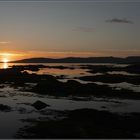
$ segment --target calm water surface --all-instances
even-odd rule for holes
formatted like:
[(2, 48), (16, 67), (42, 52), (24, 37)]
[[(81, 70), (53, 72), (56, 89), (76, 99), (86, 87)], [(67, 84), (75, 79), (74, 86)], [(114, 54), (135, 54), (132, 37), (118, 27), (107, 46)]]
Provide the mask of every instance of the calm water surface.
[[(53, 66), (65, 66), (69, 68), (71, 68), (71, 67), (75, 69), (66, 69), (50, 68), (43, 68), (36, 72), (28, 71), (30, 73), (45, 74), (60, 75), (69, 75), (70, 77), (85, 75), (94, 75), (92, 74), (88, 72), (87, 73), (88, 69), (82, 69), (80, 65), (114, 65), (110, 63), (105, 64), (103, 63), (93, 63), (95, 64), (89, 63), (0, 63), (0, 68), (5, 69), (14, 65), (38, 65)], [(115, 65), (116, 66), (124, 67), (128, 65), (123, 64), (119, 65), (121, 64), (115, 64)], [(125, 74), (127, 73), (125, 72), (123, 73)], [(124, 72), (120, 72), (122, 73)]]

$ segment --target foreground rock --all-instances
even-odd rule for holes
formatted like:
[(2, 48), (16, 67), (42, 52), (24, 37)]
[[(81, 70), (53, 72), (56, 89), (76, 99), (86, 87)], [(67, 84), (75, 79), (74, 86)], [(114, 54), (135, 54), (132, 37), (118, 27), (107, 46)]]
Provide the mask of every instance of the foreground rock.
[(72, 67), (71, 67), (60, 65), (56, 66), (46, 66), (46, 68), (55, 69), (61, 69), (62, 70), (67, 69), (71, 69), (72, 70), (76, 68)]
[(69, 80), (66, 82), (61, 82), (55, 79), (55, 78), (51, 78), (48, 80), (40, 81), (37, 85), (30, 90), (30, 91), (35, 92), (41, 94), (56, 96), (60, 97), (65, 96), (65, 97), (70, 96), (76, 96), (81, 97), (79, 96), (86, 97), (92, 96), (99, 97), (115, 98), (128, 99), (140, 99), (140, 94), (132, 91), (130, 90), (125, 89), (117, 90), (113, 88), (106, 85), (98, 85), (93, 83), (83, 84), (80, 83), (74, 80)]
[(50, 106), (50, 105), (47, 104), (43, 102), (38, 100), (39, 101), (37, 101), (31, 105), (34, 107), (38, 110), (40, 110)]
[(11, 107), (6, 105), (0, 104), (0, 111), (7, 112), (11, 111)]
[(86, 81), (98, 82), (109, 83), (117, 83), (126, 82), (132, 84), (139, 85), (140, 83), (140, 76), (132, 76), (128, 75), (114, 74), (105, 74), (103, 75), (90, 76), (86, 76), (80, 77), (78, 79)]
[(51, 79), (55, 78), (54, 76), (48, 75), (44, 75), (30, 74), (27, 72), (23, 72), (18, 69), (8, 68), (10, 69), (0, 69), (0, 83), (8, 82), (11, 83), (11, 82), (18, 86), (19, 84), (20, 86), (25, 84), (26, 83), (36, 83), (40, 81), (48, 79), (48, 80)]
[(121, 115), (110, 113), (106, 111), (99, 111), (92, 109), (78, 109), (80, 110), (68, 111), (67, 112), (67, 117), (63, 119), (59, 120), (46, 120), (46, 118), (39, 120), (38, 119), (33, 121), (33, 120), (27, 122), (32, 123), (32, 125), (24, 128), (19, 131), (17, 135), (17, 138), (105, 138), (114, 138), (140, 138), (138, 134), (140, 133), (140, 114), (127, 114)]
[(140, 74), (140, 63), (136, 64), (133, 64), (123, 67), (111, 65), (81, 65), (81, 68), (84, 69), (89, 69), (88, 72), (93, 73), (103, 73), (117, 71), (117, 72), (122, 71), (135, 74)]
[(22, 71), (27, 70), (34, 71), (38, 71), (42, 68), (46, 68), (46, 66), (44, 65), (13, 65), (11, 68), (15, 70)]

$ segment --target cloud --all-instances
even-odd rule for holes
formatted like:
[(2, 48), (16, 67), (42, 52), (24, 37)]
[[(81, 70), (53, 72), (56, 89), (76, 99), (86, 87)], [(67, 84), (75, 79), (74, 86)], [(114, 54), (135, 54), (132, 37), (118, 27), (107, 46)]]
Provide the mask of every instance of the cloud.
[(113, 19), (106, 20), (106, 22), (113, 23), (120, 23), (133, 24), (133, 21), (129, 20), (126, 18), (111, 18)]
[(0, 44), (9, 44), (11, 42), (7, 41), (0, 41)]
[(87, 32), (94, 32), (95, 30), (95, 28), (91, 27), (85, 27), (79, 26), (72, 29), (72, 31)]
[(12, 52), (4, 53), (6, 52), (2, 52), (1, 51), (0, 56), (21, 56), (25, 54), (20, 54), (20, 52), (16, 53), (10, 53)]

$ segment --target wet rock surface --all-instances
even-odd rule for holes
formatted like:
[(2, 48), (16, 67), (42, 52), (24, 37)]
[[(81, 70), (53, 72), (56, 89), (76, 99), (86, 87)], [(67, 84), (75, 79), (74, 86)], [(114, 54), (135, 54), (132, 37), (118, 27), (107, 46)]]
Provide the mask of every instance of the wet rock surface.
[(139, 85), (140, 83), (140, 76), (129, 76), (131, 75), (127, 76), (129, 75), (115, 74), (105, 74), (103, 75), (90, 76), (86, 76), (80, 77), (78, 79), (86, 81), (98, 82), (109, 83), (119, 83), (126, 82), (132, 84)]
[(80, 83), (74, 80), (69, 80), (66, 82), (59, 82), (59, 81), (55, 79), (50, 79), (52, 80), (46, 81), (48, 80), (39, 82), (36, 86), (31, 89), (32, 92), (35, 92), (41, 94), (57, 96), (77, 96), (83, 96), (87, 97), (91, 95), (98, 97), (118, 98), (127, 99), (140, 99), (140, 94), (136, 92), (131, 91), (126, 89), (116, 90), (106, 85), (98, 85), (93, 83), (83, 84)]
[(81, 65), (81, 68), (85, 69), (89, 69), (88, 72), (95, 73), (103, 73), (115, 71), (123, 71), (131, 73), (140, 74), (140, 65), (138, 62), (137, 64), (133, 64), (123, 67), (111, 65)]
[(59, 120), (52, 120), (46, 121), (45, 118), (41, 120), (36, 120), (32, 121), (28, 120), (27, 121), (32, 123), (32, 126), (27, 127), (20, 129), (16, 136), (18, 138), (138, 138), (138, 135), (134, 135), (140, 132), (140, 115), (139, 113), (134, 115), (135, 114), (127, 115), (129, 114), (122, 115), (110, 113), (106, 111), (99, 111), (92, 109), (78, 109), (80, 110), (68, 111), (67, 112), (67, 117), (63, 119)]
[(12, 68), (12, 69), (20, 71), (28, 70), (33, 71), (38, 71), (42, 68), (46, 68), (46, 66), (44, 65), (14, 65), (10, 67)]
[(38, 100), (38, 101), (35, 102), (31, 105), (38, 110), (40, 110), (50, 106), (50, 105), (47, 104), (43, 102)]
[(4, 112), (8, 112), (11, 111), (11, 107), (7, 105), (0, 104), (0, 111)]
[(60, 70), (68, 69), (72, 69), (70, 70), (76, 69), (74, 67), (70, 67), (59, 65), (57, 66), (46, 66), (46, 68), (48, 68), (53, 69), (51, 68), (56, 69), (62, 69)]

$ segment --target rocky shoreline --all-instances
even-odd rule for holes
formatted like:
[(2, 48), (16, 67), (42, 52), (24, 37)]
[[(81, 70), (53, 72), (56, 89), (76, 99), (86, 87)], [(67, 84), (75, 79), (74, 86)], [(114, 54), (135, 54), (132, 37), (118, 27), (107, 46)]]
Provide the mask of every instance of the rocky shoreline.
[[(116, 107), (120, 105), (123, 106), (123, 104), (119, 101), (127, 100), (131, 100), (140, 101), (140, 92), (136, 92), (129, 89), (118, 89), (111, 87), (106, 84), (102, 85), (95, 83), (91, 83), (99, 81), (105, 83), (116, 83), (127, 82), (136, 85), (140, 85), (139, 79), (139, 75), (130, 75), (106, 74), (110, 70), (105, 70), (104, 69), (105, 73), (101, 70), (102, 75), (96, 75), (76, 77), (72, 79), (68, 79), (65, 81), (60, 81), (66, 78), (65, 75), (61, 76), (57, 76), (45, 74), (28, 73), (28, 69), (30, 71), (36, 72), (43, 68), (64, 69), (70, 69), (66, 66), (56, 66), (34, 65), (21, 65), (17, 66), (13, 66), (6, 69), (0, 69), (0, 89), (3, 89), (7, 87), (12, 88), (17, 90), (18, 96), (22, 93), (24, 97), (28, 96), (33, 98), (33, 95), (28, 95), (28, 92), (36, 96), (35, 100), (28, 102), (22, 102), (16, 103), (20, 98), (16, 99), (16, 95), (7, 92), (8, 96), (15, 97), (14, 101), (19, 108), (15, 107), (11, 107), (10, 104), (2, 103), (0, 105), (0, 112), (9, 113), (16, 111), (21, 114), (27, 114), (30, 116), (31, 113), (38, 113), (37, 118), (30, 117), (25, 119), (21, 119), (20, 121), (29, 125), (20, 128), (15, 135), (14, 138), (140, 138), (139, 126), (140, 118), (140, 113), (114, 113), (109, 111), (105, 105), (102, 105), (100, 110), (86, 108), (86, 106), (80, 109), (63, 110), (63, 111), (51, 109), (51, 103), (45, 102), (47, 98), (52, 97), (56, 100), (61, 100), (61, 98), (67, 99), (70, 103), (71, 101), (80, 102), (86, 102), (91, 101), (96, 102), (99, 98), (103, 102), (113, 103)], [(76, 80), (79, 79), (88, 82), (86, 83), (82, 83)], [(8, 98), (7, 96), (2, 94), (0, 98)], [(71, 70), (76, 69), (71, 66), (70, 67)], [(88, 66), (83, 66), (86, 70)], [(138, 69), (135, 74), (139, 74)], [(95, 73), (97, 67), (95, 65)], [(102, 69), (102, 66), (98, 68), (99, 69)], [(91, 71), (91, 68), (87, 69)], [(90, 83), (87, 81), (93, 81)], [(117, 101), (112, 101), (115, 99)], [(93, 70), (93, 66), (91, 66)]]

